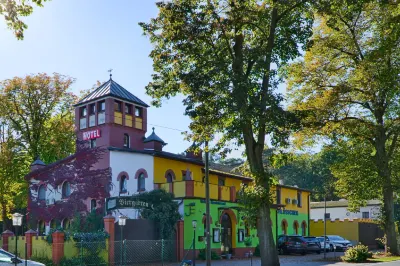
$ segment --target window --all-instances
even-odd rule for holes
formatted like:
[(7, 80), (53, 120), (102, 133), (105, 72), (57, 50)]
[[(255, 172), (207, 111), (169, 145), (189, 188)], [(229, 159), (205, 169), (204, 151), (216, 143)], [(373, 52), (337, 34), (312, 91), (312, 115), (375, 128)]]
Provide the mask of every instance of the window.
[(87, 113), (87, 111), (86, 107), (81, 107), (80, 114), (81, 117), (86, 117)]
[(302, 201), (301, 198), (302, 200), (301, 193), (301, 192), (297, 192), (297, 205), (298, 207), (302, 207)]
[(325, 213), (325, 217), (326, 219), (330, 219), (331, 218), (330, 213)]
[(218, 180), (218, 186), (225, 186), (225, 179), (221, 177), (219, 177)]
[(56, 219), (52, 219), (54, 220), (51, 220), (50, 224), (50, 228), (52, 229), (56, 229), (57, 227), (57, 223)]
[(96, 146), (96, 139), (91, 139), (90, 142), (90, 148), (95, 148)]
[(369, 219), (370, 217), (369, 216), (369, 212), (362, 212), (362, 218), (365, 219)]
[(70, 227), (70, 220), (67, 218), (66, 217), (63, 221), (63, 229), (69, 229)]
[(105, 110), (105, 101), (102, 101), (98, 103), (98, 108), (99, 112), (104, 112)]
[(192, 180), (191, 175), (191, 171), (187, 170), (182, 170), (182, 179), (183, 181), (188, 180)]
[(277, 188), (276, 192), (277, 204), (281, 204), (281, 192), (280, 188)]
[(172, 183), (173, 181), (173, 177), (171, 173), (168, 173), (166, 179), (167, 179), (167, 183)]
[(90, 209), (92, 212), (96, 210), (97, 204), (96, 199), (91, 199), (90, 205)]
[(122, 103), (118, 101), (114, 101), (114, 110), (117, 112), (121, 112), (122, 110)]
[(89, 108), (89, 113), (90, 115), (94, 115), (96, 110), (96, 105), (94, 104), (92, 104), (89, 106), (90, 110)]
[(66, 181), (65, 181), (62, 186), (62, 198), (66, 198), (70, 196), (71, 192), (70, 187), (70, 183)]
[(120, 180), (120, 193), (126, 193), (127, 191), (127, 179), (125, 175), (123, 175)]
[(298, 235), (298, 233), (299, 225), (297, 221), (294, 221), (293, 226), (294, 234), (297, 235)]
[(38, 194), (38, 199), (41, 200), (46, 200), (46, 192), (45, 187), (46, 186), (42, 185), (39, 187)]
[(138, 191), (145, 191), (145, 177), (143, 173), (141, 173), (138, 177)]
[(136, 105), (135, 110), (135, 116), (138, 117), (142, 117), (142, 111), (143, 111), (141, 107), (137, 107)]
[(125, 104), (125, 113), (129, 115), (132, 113), (132, 106), (129, 104)]
[(281, 226), (282, 230), (282, 234), (286, 235), (287, 233), (287, 228), (288, 224), (287, 224), (286, 220), (282, 220)]
[(42, 220), (41, 219), (38, 223), (38, 229), (39, 235), (44, 235), (45, 233), (45, 222)]
[(306, 236), (307, 229), (307, 225), (306, 222), (303, 221), (302, 224), (302, 236)]
[(130, 148), (130, 138), (128, 134), (124, 134), (124, 147), (126, 148)]

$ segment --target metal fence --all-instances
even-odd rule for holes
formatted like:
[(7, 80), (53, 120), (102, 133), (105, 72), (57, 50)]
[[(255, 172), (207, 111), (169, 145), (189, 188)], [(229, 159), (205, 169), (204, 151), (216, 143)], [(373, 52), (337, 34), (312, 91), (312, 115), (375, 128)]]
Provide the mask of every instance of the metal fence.
[(121, 266), (134, 265), (143, 265), (150, 264), (152, 265), (157, 264), (162, 265), (169, 262), (176, 262), (176, 241), (172, 240), (126, 240), (122, 241), (115, 241), (114, 245), (115, 255), (115, 265)]

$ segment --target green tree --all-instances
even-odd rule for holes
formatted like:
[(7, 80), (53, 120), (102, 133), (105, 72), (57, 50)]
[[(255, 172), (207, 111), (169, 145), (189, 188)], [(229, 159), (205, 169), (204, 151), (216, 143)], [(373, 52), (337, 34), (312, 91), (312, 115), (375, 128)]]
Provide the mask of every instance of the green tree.
[[(356, 149), (344, 166), (347, 174), (339, 176), (349, 181), (354, 178), (353, 184), (358, 184), (359, 174), (363, 174), (371, 182), (375, 180), (374, 191), (380, 191), (383, 199), (384, 222), (388, 245), (391, 252), (398, 253), (394, 221), (393, 200), (394, 187), (398, 185), (393, 172), (393, 160), (399, 156), (398, 150), (400, 118), (399, 114), (400, 82), (400, 14), (399, 3), (392, 1), (352, 1), (339, 0), (335, 1), (321, 1), (318, 10), (318, 15), (311, 44), (305, 54), (304, 61), (294, 63), (288, 72), (292, 108), (303, 111), (305, 129), (302, 133), (307, 136), (321, 136), (352, 141), (353, 145), (361, 145), (364, 149)], [(360, 194), (357, 185), (351, 187), (355, 191), (347, 193), (349, 200), (358, 200), (367, 193)], [(365, 170), (371, 171), (367, 176)], [(367, 169), (359, 168), (368, 165)], [(361, 165), (355, 170), (356, 164)], [(372, 196), (377, 193), (368, 193)]]
[(27, 186), (23, 176), (27, 172), (29, 165), (26, 154), (19, 145), (19, 141), (15, 138), (15, 134), (3, 119), (1, 119), (0, 128), (0, 200), (1, 218), (3, 222), (3, 231), (8, 230), (8, 221), (14, 208), (20, 208), (26, 206), (27, 190)]
[[(74, 131), (73, 114), (73, 105), (76, 100), (76, 96), (69, 91), (70, 87), (73, 82), (71, 78), (57, 74), (50, 76), (46, 74), (40, 74), (36, 75), (29, 75), (23, 78), (16, 77), (12, 79), (1, 82), (0, 93), (0, 116), (4, 116), (18, 135), (21, 144), (32, 159), (36, 158), (40, 156), (44, 157), (46, 163), (52, 162), (74, 152), (76, 146), (71, 144)], [(56, 143), (60, 147), (53, 147)]]
[[(286, 139), (293, 117), (279, 106), (282, 98), (275, 90), (280, 81), (276, 71), (287, 62), (300, 55), (298, 48), (305, 44), (311, 33), (312, 17), (306, 13), (311, 9), (306, 1), (290, 0), (286, 1), (258, 0), (241, 1), (235, 0), (175, 0), (158, 3), (159, 15), (148, 23), (139, 23), (154, 46), (150, 56), (153, 60), (154, 73), (152, 80), (146, 88), (148, 94), (154, 98), (153, 104), (160, 105), (163, 98), (169, 98), (181, 92), (185, 97), (186, 114), (192, 118), (190, 128), (192, 133), (188, 136), (197, 143), (212, 139), (214, 135), (218, 133), (223, 136), (218, 142), (217, 149), (223, 148), (228, 141), (234, 140), (239, 145), (245, 145), (245, 152), (255, 184), (263, 191), (269, 191), (273, 180), (272, 176), (263, 166), (262, 156), (266, 135), (270, 134), (275, 144)], [(271, 226), (270, 213), (271, 199), (268, 193), (260, 193), (266, 197), (260, 199), (258, 212), (260, 220), (258, 227), (262, 265), (280, 265), (275, 246)]]
[(33, 0), (29, 1), (25, 0), (0, 0), (0, 15), (4, 16), (4, 18), (9, 28), (13, 30), (16, 37), (21, 40), (24, 38), (24, 32), (28, 27), (21, 19), (21, 17), (25, 17), (31, 15), (33, 11), (34, 5), (42, 7), (44, 2), (48, 0)]

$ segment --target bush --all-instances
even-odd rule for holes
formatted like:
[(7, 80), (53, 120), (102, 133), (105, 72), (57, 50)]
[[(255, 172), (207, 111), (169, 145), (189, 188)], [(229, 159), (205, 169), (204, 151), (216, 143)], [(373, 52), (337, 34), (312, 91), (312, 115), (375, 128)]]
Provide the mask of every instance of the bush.
[(255, 248), (254, 254), (253, 255), (257, 257), (260, 257), (260, 247), (258, 243), (257, 246)]
[[(206, 260), (206, 251), (207, 250), (203, 249), (199, 251), (198, 259), (202, 260)], [(211, 250), (211, 260), (219, 260), (220, 258), (220, 257), (216, 252)]]
[(36, 256), (32, 256), (30, 259), (30, 260), (42, 263), (46, 265), (47, 266), (52, 266), (54, 265), (52, 259), (50, 259), (47, 257)]
[[(81, 261), (80, 258), (74, 257), (76, 258), (67, 258), (63, 257), (60, 262), (59, 266), (68, 266), (77, 265), (81, 265)], [(47, 264), (45, 265), (47, 266)]]
[(348, 249), (345, 253), (345, 254), (342, 258), (343, 261), (348, 262), (366, 262), (368, 258), (370, 258), (372, 257), (372, 253), (368, 251), (368, 247), (363, 245), (358, 245)]

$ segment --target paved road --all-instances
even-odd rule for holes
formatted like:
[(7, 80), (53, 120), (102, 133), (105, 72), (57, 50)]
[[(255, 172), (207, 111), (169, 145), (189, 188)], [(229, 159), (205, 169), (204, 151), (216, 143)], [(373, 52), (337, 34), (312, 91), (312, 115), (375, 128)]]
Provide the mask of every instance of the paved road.
[[(387, 263), (371, 263), (355, 264), (339, 262), (329, 261), (323, 261), (323, 254), (318, 255), (316, 254), (310, 254), (305, 256), (298, 256), (294, 255), (290, 256), (280, 256), (280, 261), (282, 266), (335, 266), (370, 266), (374, 265), (375, 266), (379, 265), (390, 266), (400, 266), (400, 261), (398, 261)], [(212, 261), (212, 266), (258, 266), (262, 265), (259, 258), (254, 258), (252, 261), (248, 260), (226, 260)], [(196, 263), (196, 266), (205, 266), (205, 262), (200, 262), (200, 261)], [(333, 259), (333, 253), (328, 253), (328, 258)], [(342, 256), (344, 253), (335, 253), (336, 257)]]

